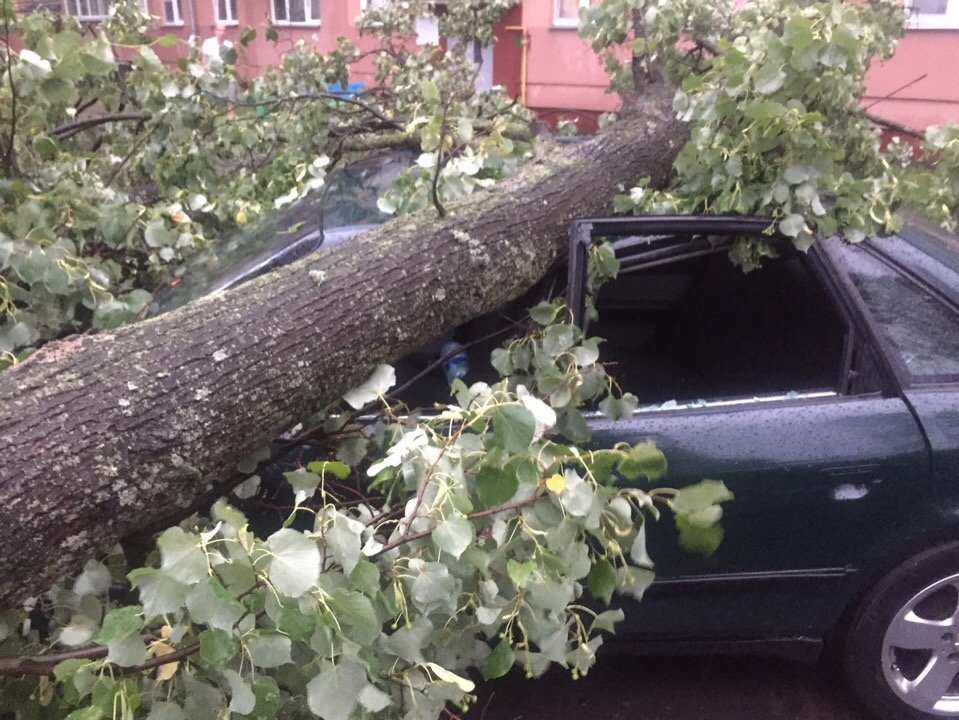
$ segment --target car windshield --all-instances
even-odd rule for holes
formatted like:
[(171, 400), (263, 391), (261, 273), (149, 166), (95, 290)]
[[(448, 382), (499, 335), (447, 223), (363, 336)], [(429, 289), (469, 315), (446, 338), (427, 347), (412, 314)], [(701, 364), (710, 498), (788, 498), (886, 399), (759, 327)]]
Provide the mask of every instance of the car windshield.
[(371, 156), (331, 172), (322, 187), (289, 207), (270, 214), (254, 225), (218, 242), (177, 269), (169, 285), (157, 293), (150, 310), (151, 315), (167, 312), (200, 297), (227, 289), (278, 267), (288, 264), (321, 248), (329, 247), (387, 221), (392, 217), (379, 210), (377, 202), (400, 172), (412, 163), (414, 155), (411, 151), (398, 150)]

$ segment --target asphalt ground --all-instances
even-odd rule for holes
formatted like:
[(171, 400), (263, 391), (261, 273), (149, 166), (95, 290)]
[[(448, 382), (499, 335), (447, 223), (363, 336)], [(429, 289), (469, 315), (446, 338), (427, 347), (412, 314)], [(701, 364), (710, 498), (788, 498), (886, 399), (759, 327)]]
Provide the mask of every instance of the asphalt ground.
[(461, 720), (670, 720), (868, 720), (824, 667), (776, 659), (714, 656), (689, 658), (625, 657), (602, 657), (586, 678), (572, 680), (568, 672), (553, 670), (540, 679), (528, 680), (518, 672), (477, 688), (478, 701)]

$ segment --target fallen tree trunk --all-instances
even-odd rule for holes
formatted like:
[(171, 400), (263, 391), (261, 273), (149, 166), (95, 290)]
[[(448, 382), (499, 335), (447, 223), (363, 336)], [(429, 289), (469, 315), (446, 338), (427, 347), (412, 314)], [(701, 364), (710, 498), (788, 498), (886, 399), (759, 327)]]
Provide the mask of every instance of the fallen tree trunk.
[(233, 291), (206, 298), (165, 316), (114, 332), (51, 343), (25, 363), (0, 375), (0, 607), (12, 607), (123, 537), (188, 505), (213, 482), (233, 474), (238, 460), (362, 380), (376, 363), (397, 359), (438, 334), (517, 297), (534, 284), (565, 252), (570, 219), (603, 212), (613, 195), (644, 175), (659, 183), (667, 178), (686, 131), (671, 109), (671, 91), (662, 86), (647, 93), (633, 113), (599, 137), (530, 165), (521, 175), (481, 195), (450, 205), (444, 219), (428, 213), (402, 218), (326, 252), (257, 279)]

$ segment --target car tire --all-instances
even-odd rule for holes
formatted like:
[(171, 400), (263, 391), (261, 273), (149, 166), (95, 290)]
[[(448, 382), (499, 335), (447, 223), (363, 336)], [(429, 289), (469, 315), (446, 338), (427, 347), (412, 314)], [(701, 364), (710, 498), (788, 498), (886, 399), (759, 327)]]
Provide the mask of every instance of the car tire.
[(892, 570), (870, 590), (858, 607), (846, 631), (842, 651), (843, 669), (851, 689), (861, 703), (877, 717), (889, 720), (931, 720), (935, 718), (959, 718), (959, 540), (931, 546)]

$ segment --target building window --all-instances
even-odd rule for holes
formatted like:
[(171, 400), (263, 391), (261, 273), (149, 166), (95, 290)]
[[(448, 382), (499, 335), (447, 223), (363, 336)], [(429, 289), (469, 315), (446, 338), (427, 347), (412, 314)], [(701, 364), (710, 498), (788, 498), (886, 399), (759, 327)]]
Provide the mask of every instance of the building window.
[(909, 15), (907, 27), (918, 29), (959, 29), (959, 0), (911, 0), (906, 4)]
[(273, 0), (273, 20), (276, 25), (310, 25), (315, 26), (320, 24), (319, 0)]
[(181, 0), (164, 0), (164, 17), (165, 25), (170, 26), (178, 26), (183, 25)]
[(579, 9), (588, 6), (588, 0), (554, 0), (554, 27), (563, 27), (576, 28), (579, 24)]
[(238, 23), (237, 14), (237, 0), (215, 0), (215, 10), (216, 22), (219, 24), (227, 24), (234, 25)]
[(92, 20), (102, 20), (108, 16), (111, 3), (111, 0), (66, 0), (67, 13), (83, 21)]

